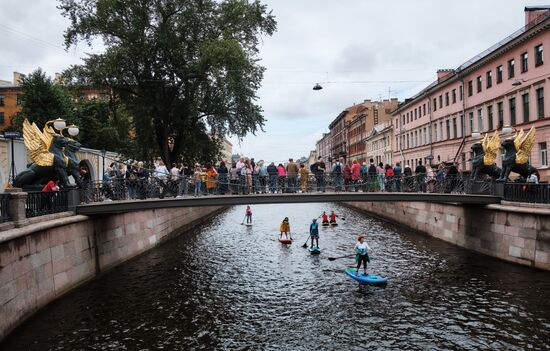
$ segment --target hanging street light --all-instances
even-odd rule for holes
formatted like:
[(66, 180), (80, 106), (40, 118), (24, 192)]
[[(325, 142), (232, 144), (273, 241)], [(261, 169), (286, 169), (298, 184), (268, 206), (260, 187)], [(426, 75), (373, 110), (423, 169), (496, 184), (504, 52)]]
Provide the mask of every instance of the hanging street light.
[(324, 88), (318, 83), (316, 83), (313, 88), (313, 90), (321, 90)]

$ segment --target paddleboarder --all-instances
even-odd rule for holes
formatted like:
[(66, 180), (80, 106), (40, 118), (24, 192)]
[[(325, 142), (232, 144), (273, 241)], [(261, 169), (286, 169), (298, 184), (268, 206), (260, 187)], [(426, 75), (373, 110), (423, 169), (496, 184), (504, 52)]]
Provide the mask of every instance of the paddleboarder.
[(359, 235), (357, 240), (358, 240), (355, 246), (356, 256), (357, 267), (356, 268), (356, 274), (357, 276), (361, 265), (363, 262), (365, 276), (366, 275), (368, 275), (367, 268), (367, 263), (370, 262), (369, 255), (368, 257), (368, 252), (370, 249), (369, 245), (365, 242), (364, 237), (363, 235)]
[[(319, 246), (319, 226), (317, 222), (317, 219), (313, 219), (311, 224), (310, 225), (311, 248), (316, 247), (318, 248)], [(314, 241), (316, 241), (317, 245), (315, 247), (314, 245)]]
[(328, 216), (325, 211), (324, 211), (321, 216), (322, 218), (322, 223), (323, 225), (327, 225), (329, 224), (328, 217)]
[(336, 224), (336, 217), (339, 217), (334, 213), (333, 209), (330, 214), (330, 224)]
[(286, 216), (280, 226), (280, 236), (279, 238), (281, 239), (283, 235), (284, 232), (286, 239), (289, 239), (289, 235), (290, 229), (288, 216), (287, 218)]
[(250, 206), (247, 206), (246, 209), (246, 221), (247, 225), (248, 223), (252, 223), (252, 211)]

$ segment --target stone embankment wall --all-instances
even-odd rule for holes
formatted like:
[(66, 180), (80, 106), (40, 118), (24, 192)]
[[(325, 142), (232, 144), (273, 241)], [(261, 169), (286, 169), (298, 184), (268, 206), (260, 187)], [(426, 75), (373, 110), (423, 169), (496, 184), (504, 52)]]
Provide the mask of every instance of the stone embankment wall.
[(388, 203), (380, 202), (354, 202), (347, 205), (440, 239), (474, 251), (502, 259), (508, 261), (543, 269), (550, 270), (550, 209), (508, 204), (480, 206), (466, 206), (455, 204), (446, 204), (411, 202)]
[(0, 340), (19, 324), (40, 308), (73, 288), (94, 277), (105, 270), (117, 265), (196, 225), (222, 210), (220, 206), (153, 210), (111, 215), (95, 218), (79, 215), (50, 220), (0, 232)]

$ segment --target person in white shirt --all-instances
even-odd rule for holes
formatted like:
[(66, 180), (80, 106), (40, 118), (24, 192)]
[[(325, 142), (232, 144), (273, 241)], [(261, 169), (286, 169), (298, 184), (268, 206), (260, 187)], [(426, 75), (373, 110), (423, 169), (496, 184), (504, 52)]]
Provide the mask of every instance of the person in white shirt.
[(161, 159), (160, 161), (159, 159), (158, 164), (155, 169), (156, 177), (160, 180), (165, 181), (170, 172), (168, 170)]
[(360, 235), (357, 240), (359, 240), (358, 241), (355, 246), (357, 266), (356, 269), (356, 274), (357, 276), (361, 265), (361, 263), (363, 263), (364, 269), (364, 274), (368, 276), (367, 267), (367, 263), (370, 262), (369, 255), (368, 257), (368, 252), (370, 249), (369, 245), (364, 241), (364, 236)]
[(533, 173), (527, 178), (527, 183), (531, 183), (538, 184), (539, 182), (537, 174)]

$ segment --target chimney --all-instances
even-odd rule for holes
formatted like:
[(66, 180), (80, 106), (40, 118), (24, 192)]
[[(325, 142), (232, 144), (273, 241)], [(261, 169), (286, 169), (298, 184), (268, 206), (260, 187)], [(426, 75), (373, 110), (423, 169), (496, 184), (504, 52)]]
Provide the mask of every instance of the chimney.
[(450, 78), (454, 74), (454, 70), (452, 69), (439, 69), (437, 72), (437, 79), (439, 83), (444, 81)]
[(527, 30), (532, 27), (549, 17), (550, 13), (550, 6), (528, 6), (524, 8), (525, 16), (525, 26)]
[(25, 76), (24, 74), (17, 72), (13, 72), (13, 84), (20, 84), (22, 80)]

